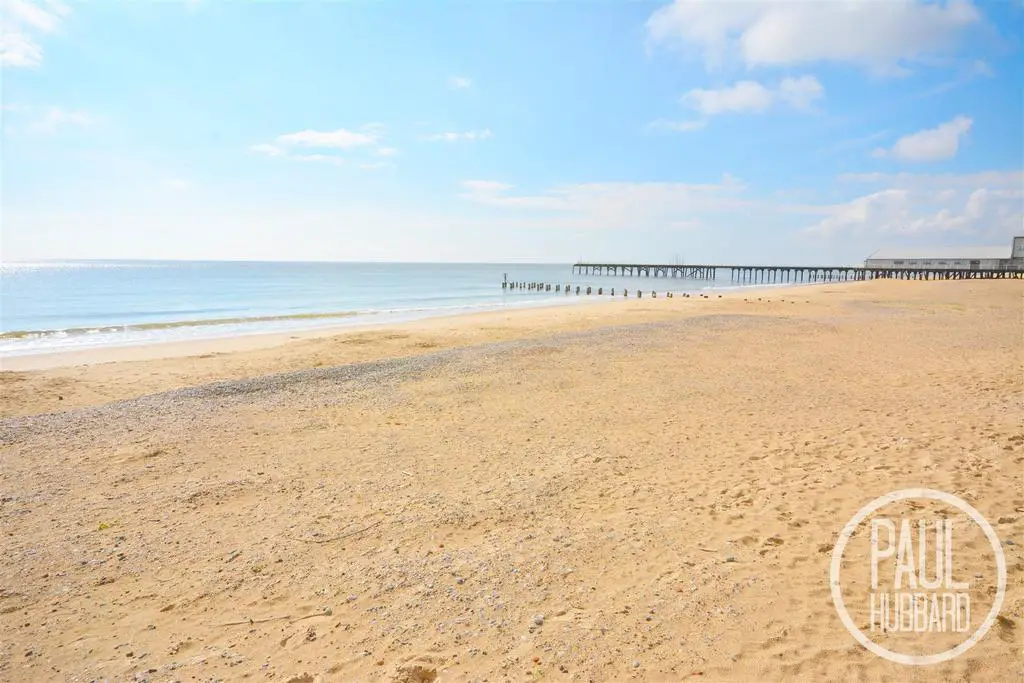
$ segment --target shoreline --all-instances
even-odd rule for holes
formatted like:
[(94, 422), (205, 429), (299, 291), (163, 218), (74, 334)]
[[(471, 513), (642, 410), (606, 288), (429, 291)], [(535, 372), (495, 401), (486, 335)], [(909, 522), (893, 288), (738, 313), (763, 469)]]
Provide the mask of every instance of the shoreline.
[(0, 360), (0, 417), (70, 410), (174, 389), (293, 371), (424, 355), (435, 351), (648, 322), (665, 322), (705, 316), (765, 317), (784, 320), (808, 316), (853, 314), (886, 298), (901, 297), (917, 306), (930, 306), (929, 298), (938, 295), (956, 297), (975, 291), (1017, 291), (1020, 285), (1006, 280), (979, 290), (979, 285), (955, 282), (925, 284), (897, 281), (857, 282), (774, 288), (769, 291), (736, 290), (691, 297), (592, 300), (602, 305), (561, 305), (432, 317), (401, 323), (268, 334), (123, 347), (109, 347), (65, 353), (25, 356)]
[(819, 287), (776, 288), (772, 292), (739, 290), (690, 297), (593, 299), (595, 305), (558, 305), (425, 318), (410, 322), (356, 328), (324, 329), (298, 333), (239, 336), (221, 339), (84, 350), (72, 353), (26, 356), (0, 361), (0, 416), (28, 415), (98, 405), (121, 399), (214, 382), (401, 357), (419, 356), (440, 350), (637, 323), (670, 321), (708, 315), (787, 316), (810, 312), (829, 304), (830, 292), (871, 291), (857, 283)]
[(575, 306), (618, 303), (612, 299), (603, 300), (596, 298), (575, 298), (569, 303), (544, 302), (532, 305), (491, 308), (480, 307), (484, 310), (469, 310), (459, 313), (442, 313), (378, 321), (366, 320), (343, 322), (317, 327), (278, 331), (238, 331), (220, 336), (199, 337), (185, 340), (147, 340), (130, 343), (114, 343), (92, 347), (42, 351), (0, 356), (0, 372), (19, 372), (53, 369), (124, 361), (157, 360), (212, 353), (218, 354), (270, 348), (294, 341), (316, 339), (370, 331), (402, 328), (432, 321), (460, 320), (469, 317), (496, 314), (513, 314), (517, 312), (566, 308)]
[[(633, 298), (573, 294), (568, 300), (555, 299), (521, 305), (495, 304), (481, 304), (478, 311), (471, 307), (460, 307), (460, 312), (436, 312), (375, 321), (357, 313), (352, 314), (353, 320), (340, 315), (337, 323), (314, 327), (275, 331), (236, 331), (222, 335), (179, 340), (144, 340), (133, 342), (104, 344), (91, 347), (33, 351), (0, 356), (0, 372), (21, 372), (62, 368), (122, 361), (135, 361), (177, 358), (210, 353), (227, 353), (269, 348), (293, 341), (314, 339), (375, 330), (398, 329), (430, 321), (456, 320), (494, 314), (515, 314), (520, 311), (530, 311), (567, 308), (588, 305), (629, 304), (637, 299)], [(702, 293), (711, 298), (729, 298), (749, 292), (768, 291), (784, 291), (822, 286), (829, 283), (785, 283), (712, 287), (691, 292), (689, 298), (700, 298)], [(658, 299), (664, 299), (664, 292)]]

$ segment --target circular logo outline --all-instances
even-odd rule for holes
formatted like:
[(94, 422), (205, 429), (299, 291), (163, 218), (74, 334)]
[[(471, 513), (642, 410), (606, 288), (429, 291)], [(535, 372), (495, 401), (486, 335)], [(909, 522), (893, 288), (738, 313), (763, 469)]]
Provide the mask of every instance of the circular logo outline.
[[(892, 662), (907, 665), (929, 665), (948, 661), (959, 656), (979, 642), (993, 625), (1001, 609), (1005, 595), (1007, 576), (1005, 556), (1000, 541), (993, 528), (980, 512), (961, 498), (943, 491), (926, 488), (911, 488), (894, 491), (877, 498), (862, 507), (844, 527), (833, 549), (829, 575), (832, 600), (842, 623), (859, 644), (878, 656)], [(868, 515), (891, 503), (914, 498), (922, 498), (940, 501), (957, 508), (969, 516), (982, 530), (989, 541), (995, 554), (997, 569), (997, 589), (995, 599), (986, 618), (970, 637), (958, 646), (942, 652), (928, 655), (909, 655), (892, 651), (872, 641), (852, 620), (843, 601), (840, 580), (841, 562), (848, 542), (855, 531)]]

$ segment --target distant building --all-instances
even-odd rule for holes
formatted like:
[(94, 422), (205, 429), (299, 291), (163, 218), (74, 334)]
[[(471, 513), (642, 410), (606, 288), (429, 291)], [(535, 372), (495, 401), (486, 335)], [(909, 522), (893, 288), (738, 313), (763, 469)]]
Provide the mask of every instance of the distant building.
[(1010, 247), (952, 247), (903, 249), (895, 248), (883, 248), (872, 253), (865, 261), (865, 268), (894, 269), (965, 270), (1003, 270), (1024, 271), (1024, 236), (1015, 236)]

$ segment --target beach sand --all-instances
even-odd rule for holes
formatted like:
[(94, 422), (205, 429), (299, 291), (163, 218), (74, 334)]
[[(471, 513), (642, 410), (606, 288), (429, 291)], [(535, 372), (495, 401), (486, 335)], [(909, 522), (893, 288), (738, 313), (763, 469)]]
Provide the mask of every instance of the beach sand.
[[(1024, 374), (1024, 288), (1016, 281), (898, 282), (877, 281), (730, 294), (720, 299), (660, 299), (466, 316), (350, 333), (231, 341), (197, 348), (113, 350), (61, 360), (34, 358), (4, 364), (0, 425), (0, 680), (71, 680), (487, 681), (770, 680), (1012, 681), (1024, 677)], [(930, 667), (902, 667), (867, 652), (846, 632), (831, 602), (828, 576), (831, 548), (844, 524), (869, 500), (895, 489), (922, 485), (951, 492), (970, 502), (993, 524), (1004, 545), (1009, 577), (1001, 617), (980, 643), (958, 659)]]

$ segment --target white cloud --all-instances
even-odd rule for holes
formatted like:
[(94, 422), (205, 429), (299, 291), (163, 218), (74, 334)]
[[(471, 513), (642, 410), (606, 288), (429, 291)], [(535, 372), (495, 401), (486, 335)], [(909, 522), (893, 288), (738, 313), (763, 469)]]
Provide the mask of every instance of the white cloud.
[(463, 191), (458, 197), (473, 203), (507, 209), (553, 212), (557, 217), (544, 217), (545, 224), (579, 227), (635, 229), (641, 225), (675, 225), (692, 229), (699, 219), (693, 214), (700, 212), (731, 210), (745, 205), (749, 201), (742, 198), (743, 183), (726, 173), (719, 183), (696, 184), (673, 182), (602, 182), (571, 184), (552, 188), (540, 194), (511, 194), (513, 186), (503, 182), (480, 180), (468, 180), (461, 183)]
[(978, 59), (971, 62), (966, 72), (973, 76), (995, 77), (995, 73), (988, 63), (983, 60)]
[(472, 86), (472, 81), (468, 78), (460, 76), (451, 76), (448, 81), (449, 88), (454, 90), (467, 89)]
[(29, 35), (15, 26), (0, 21), (0, 66), (7, 67), (36, 67), (42, 62), (42, 49), (36, 41)]
[(38, 34), (49, 34), (56, 31), (62, 19), (70, 12), (66, 6), (53, 0), (49, 0), (40, 4), (21, 0), (0, 0), (0, 66), (7, 67), (33, 68), (39, 66), (43, 59), (43, 50), (38, 40)]
[(808, 74), (799, 78), (784, 78), (774, 90), (758, 82), (749, 80), (740, 81), (731, 86), (717, 89), (693, 89), (682, 96), (682, 103), (707, 116), (713, 116), (725, 113), (764, 113), (776, 104), (783, 103), (795, 109), (805, 111), (809, 110), (814, 102), (824, 96), (824, 88), (816, 78)]
[(987, 171), (964, 174), (954, 174), (950, 173), (940, 174), (896, 173), (859, 173), (843, 174), (839, 176), (839, 181), (881, 185), (896, 187), (918, 189), (953, 188), (970, 188), (985, 187), (995, 189), (1019, 189), (1024, 187), (1024, 171), (1015, 170), (1011, 171)]
[(318, 154), (311, 154), (289, 155), (289, 158), (298, 161), (318, 163), (322, 163), (339, 166), (344, 164), (345, 160), (339, 156), (322, 154), (316, 153)]
[(53, 106), (46, 108), (40, 118), (28, 124), (27, 128), (30, 132), (42, 134), (52, 134), (63, 128), (70, 127), (83, 127), (91, 125), (94, 121), (90, 115), (80, 110), (65, 110), (59, 107)]
[(465, 191), (458, 197), (471, 202), (493, 206), (538, 209), (561, 210), (565, 208), (562, 197), (553, 195), (535, 196), (511, 196), (506, 193), (515, 186), (503, 182), (482, 180), (466, 180), (459, 184)]
[(951, 159), (957, 154), (961, 138), (972, 128), (973, 120), (965, 116), (959, 116), (934, 128), (901, 137), (891, 149), (877, 148), (872, 155), (876, 157), (891, 157), (906, 161), (919, 162), (931, 162)]
[(446, 132), (430, 135), (426, 139), (430, 141), (457, 142), (455, 141), (472, 141), (485, 140), (492, 137), (491, 129), (483, 129), (481, 130), (474, 130), (463, 132)]
[(501, 192), (513, 188), (513, 185), (496, 181), (476, 180), (466, 180), (461, 183), (462, 187), (472, 192), (487, 193), (494, 193)]
[(53, 2), (36, 3), (25, 0), (3, 0), (0, 4), (0, 8), (5, 18), (40, 31), (49, 32), (55, 30), (61, 18), (68, 13), (68, 8), (61, 3)]
[[(341, 129), (330, 131), (305, 130), (276, 136), (274, 143), (260, 143), (249, 146), (250, 151), (272, 157), (285, 158), (296, 161), (327, 164), (341, 167), (347, 163), (346, 159), (336, 153), (323, 153), (338, 151), (350, 151), (357, 148), (374, 147), (377, 156), (395, 156), (398, 152), (397, 148), (378, 146), (384, 134), (385, 126), (380, 123), (370, 123), (362, 126), (356, 131)], [(377, 163), (365, 162), (358, 165), (362, 168), (376, 168), (381, 166)], [(309, 152), (301, 151), (306, 149), (314, 150)]]
[(905, 224), (909, 209), (909, 194), (907, 190), (887, 189), (857, 198), (849, 202), (834, 206), (830, 215), (815, 226), (814, 231), (826, 234), (833, 233), (840, 229), (862, 227), (870, 225), (875, 229), (883, 231), (890, 231), (894, 225)]
[(773, 97), (771, 91), (763, 85), (754, 81), (741, 81), (729, 87), (718, 89), (694, 89), (685, 94), (682, 99), (683, 103), (706, 115), (711, 116), (727, 112), (762, 112), (767, 110), (771, 105)]
[[(752, 196), (743, 182), (726, 173), (718, 183), (648, 182), (600, 182), (568, 184), (533, 193), (519, 192), (510, 183), (491, 180), (463, 180), (458, 195), (462, 200), (496, 211), (495, 220), (521, 214), (523, 222), (553, 229), (618, 229), (630, 231), (667, 228), (692, 230), (700, 226), (731, 225), (738, 216), (758, 215), (769, 224), (788, 225), (794, 230), (837, 239), (860, 235), (861, 242), (855, 247), (857, 253), (877, 242), (878, 235), (955, 232), (998, 243), (1013, 234), (1019, 234), (1024, 220), (1024, 171), (994, 171), (972, 174), (909, 174), (841, 176), (840, 181), (881, 185), (862, 195), (840, 203), (807, 203), (796, 198)], [(808, 225), (799, 216), (814, 216), (814, 222)]]
[(706, 120), (697, 119), (693, 120), (676, 121), (664, 120), (660, 120), (654, 121), (648, 124), (648, 128), (652, 130), (665, 130), (679, 132), (693, 132), (705, 128), (707, 124)]
[(872, 233), (915, 234), (953, 232), (979, 236), (998, 241), (1019, 232), (1024, 222), (1024, 171), (993, 171), (973, 174), (860, 174), (841, 176), (841, 180), (887, 185), (885, 188), (828, 208), (828, 214), (823, 220), (809, 228), (809, 232), (827, 235), (842, 233)]
[(815, 101), (824, 96), (824, 88), (814, 76), (805, 75), (799, 78), (786, 78), (782, 80), (776, 93), (777, 99), (784, 101), (797, 110), (809, 110)]
[(277, 142), (283, 145), (292, 145), (306, 147), (316, 147), (346, 149), (375, 144), (379, 135), (371, 130), (366, 132), (355, 132), (344, 129), (337, 130), (325, 132), (308, 130), (278, 136)]
[(982, 22), (981, 14), (970, 0), (951, 0), (941, 3), (910, 0), (822, 0), (805, 2), (692, 0), (679, 0), (655, 11), (646, 23), (649, 42), (683, 48), (701, 57), (710, 69), (737, 60), (748, 66), (785, 66), (826, 61), (856, 64), (882, 72), (900, 71), (902, 63), (918, 63), (953, 52), (960, 36), (967, 29)]
[(269, 156), (283, 156), (285, 153), (283, 149), (275, 145), (263, 143), (250, 146), (250, 151), (268, 155)]
[(292, 160), (297, 161), (317, 163), (322, 163), (339, 166), (344, 164), (345, 160), (341, 157), (336, 155), (318, 153), (306, 154), (298, 154), (291, 151), (280, 146), (263, 143), (250, 146), (249, 150), (256, 153), (272, 157), (286, 158)]

